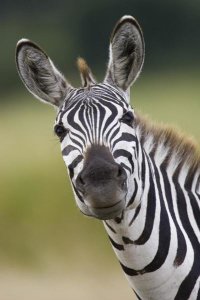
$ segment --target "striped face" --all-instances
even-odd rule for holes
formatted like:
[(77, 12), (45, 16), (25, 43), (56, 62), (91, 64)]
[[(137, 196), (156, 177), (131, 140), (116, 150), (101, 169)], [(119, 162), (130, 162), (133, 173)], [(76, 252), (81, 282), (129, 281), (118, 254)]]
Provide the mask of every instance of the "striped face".
[(134, 117), (133, 112), (123, 93), (107, 84), (98, 84), (90, 87), (90, 89), (83, 89), (72, 90), (60, 110), (57, 117), (55, 127), (55, 132), (60, 138), (63, 158), (68, 169), (76, 200), (78, 206), (84, 214), (96, 217), (102, 219), (108, 219), (116, 217), (132, 202), (131, 197), (134, 190), (134, 184), (130, 186), (129, 181), (133, 183), (133, 179), (135, 168), (135, 163), (133, 159), (136, 155), (134, 121)]
[(59, 109), (55, 126), (55, 132), (60, 138), (63, 157), (69, 172), (77, 203), (81, 211), (85, 214), (102, 219), (112, 219), (120, 215), (124, 209), (136, 206), (140, 187), (138, 178), (140, 173), (138, 159), (138, 145), (134, 125), (134, 114), (128, 102), (128, 96), (130, 92), (130, 87), (140, 74), (144, 60), (144, 41), (142, 31), (137, 21), (131, 16), (124, 16), (117, 23), (111, 35), (109, 50), (109, 60), (106, 74), (102, 84), (97, 84), (89, 68), (83, 59), (77, 60), (82, 82), (83, 89), (74, 89), (59, 71), (45, 52), (37, 45), (29, 40), (23, 39), (18, 42), (16, 50), (16, 63), (20, 77), (28, 90), (38, 99)]

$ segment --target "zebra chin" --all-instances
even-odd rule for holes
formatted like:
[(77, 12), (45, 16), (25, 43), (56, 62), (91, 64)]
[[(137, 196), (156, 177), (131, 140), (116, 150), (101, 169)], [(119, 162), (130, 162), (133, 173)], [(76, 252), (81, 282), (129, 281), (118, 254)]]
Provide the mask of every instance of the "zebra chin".
[(103, 220), (108, 220), (113, 219), (119, 216), (120, 216), (123, 211), (125, 207), (125, 200), (120, 200), (120, 201), (111, 206), (107, 207), (103, 207), (97, 208), (89, 207), (90, 212), (91, 212), (90, 216), (91, 216), (98, 219)]
[(84, 199), (84, 209), (81, 209), (82, 213), (88, 216), (96, 218), (102, 220), (108, 220), (113, 219), (121, 215), (121, 214), (125, 208), (126, 204), (126, 193), (123, 191), (120, 192), (122, 193), (118, 193), (118, 197), (114, 200), (108, 199), (100, 199), (103, 200), (104, 205), (102, 205), (102, 202), (96, 201), (95, 202), (94, 198), (89, 197), (89, 196)]

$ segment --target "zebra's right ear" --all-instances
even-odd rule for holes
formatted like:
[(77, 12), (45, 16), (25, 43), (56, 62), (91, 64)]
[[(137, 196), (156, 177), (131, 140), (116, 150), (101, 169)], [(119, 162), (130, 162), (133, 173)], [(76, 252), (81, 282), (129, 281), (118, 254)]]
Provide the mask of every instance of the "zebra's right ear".
[(116, 86), (127, 92), (128, 89), (135, 80), (136, 80), (140, 73), (143, 65), (144, 59), (145, 49), (143, 36), (142, 31), (137, 21), (131, 16), (123, 16), (117, 23), (115, 27), (111, 36), (110, 47), (109, 49), (110, 55), (107, 73), (104, 81)]
[(32, 42), (26, 39), (22, 39), (17, 43), (16, 52), (16, 60), (17, 68), (19, 75), (26, 87), (35, 97), (44, 102), (59, 107), (63, 102), (68, 92), (72, 88), (61, 73), (57, 70), (53, 63), (44, 51), (38, 46)]

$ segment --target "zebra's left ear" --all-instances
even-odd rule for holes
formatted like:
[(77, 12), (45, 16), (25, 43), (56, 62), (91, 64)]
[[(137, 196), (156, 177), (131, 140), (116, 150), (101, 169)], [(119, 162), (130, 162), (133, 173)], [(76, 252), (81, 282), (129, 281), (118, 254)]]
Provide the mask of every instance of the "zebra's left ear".
[(109, 62), (107, 72), (105, 79), (106, 83), (113, 84), (118, 87), (127, 92), (128, 89), (131, 85), (136, 80), (140, 73), (143, 65), (144, 60), (145, 48), (143, 34), (139, 24), (132, 16), (123, 16), (117, 23), (115, 27), (111, 36), (110, 46), (109, 50), (110, 54)]

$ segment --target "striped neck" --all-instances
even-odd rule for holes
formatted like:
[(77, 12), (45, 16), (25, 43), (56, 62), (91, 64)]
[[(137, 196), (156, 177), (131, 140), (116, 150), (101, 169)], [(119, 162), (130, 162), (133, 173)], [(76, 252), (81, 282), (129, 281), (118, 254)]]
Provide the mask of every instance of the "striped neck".
[[(198, 287), (191, 284), (195, 282), (192, 277), (196, 277), (196, 281), (200, 273), (200, 263), (197, 264), (198, 258), (198, 253), (200, 253), (200, 235), (197, 215), (200, 205), (200, 182), (199, 161), (195, 162), (191, 156), (191, 152), (197, 158), (197, 151), (194, 146), (172, 131), (171, 136), (167, 141), (168, 133), (165, 129), (150, 127), (145, 127), (143, 123), (138, 122), (137, 133), (139, 144), (140, 157), (143, 167), (139, 168), (142, 170), (141, 177), (143, 189), (141, 195), (141, 201), (137, 207), (125, 211), (121, 218), (104, 222), (114, 250), (127, 277), (132, 287), (142, 299), (195, 299)], [(176, 135), (176, 146), (172, 142)], [(191, 270), (191, 279), (188, 275)], [(189, 146), (191, 151), (187, 153)], [(193, 251), (197, 248), (197, 252)]]

